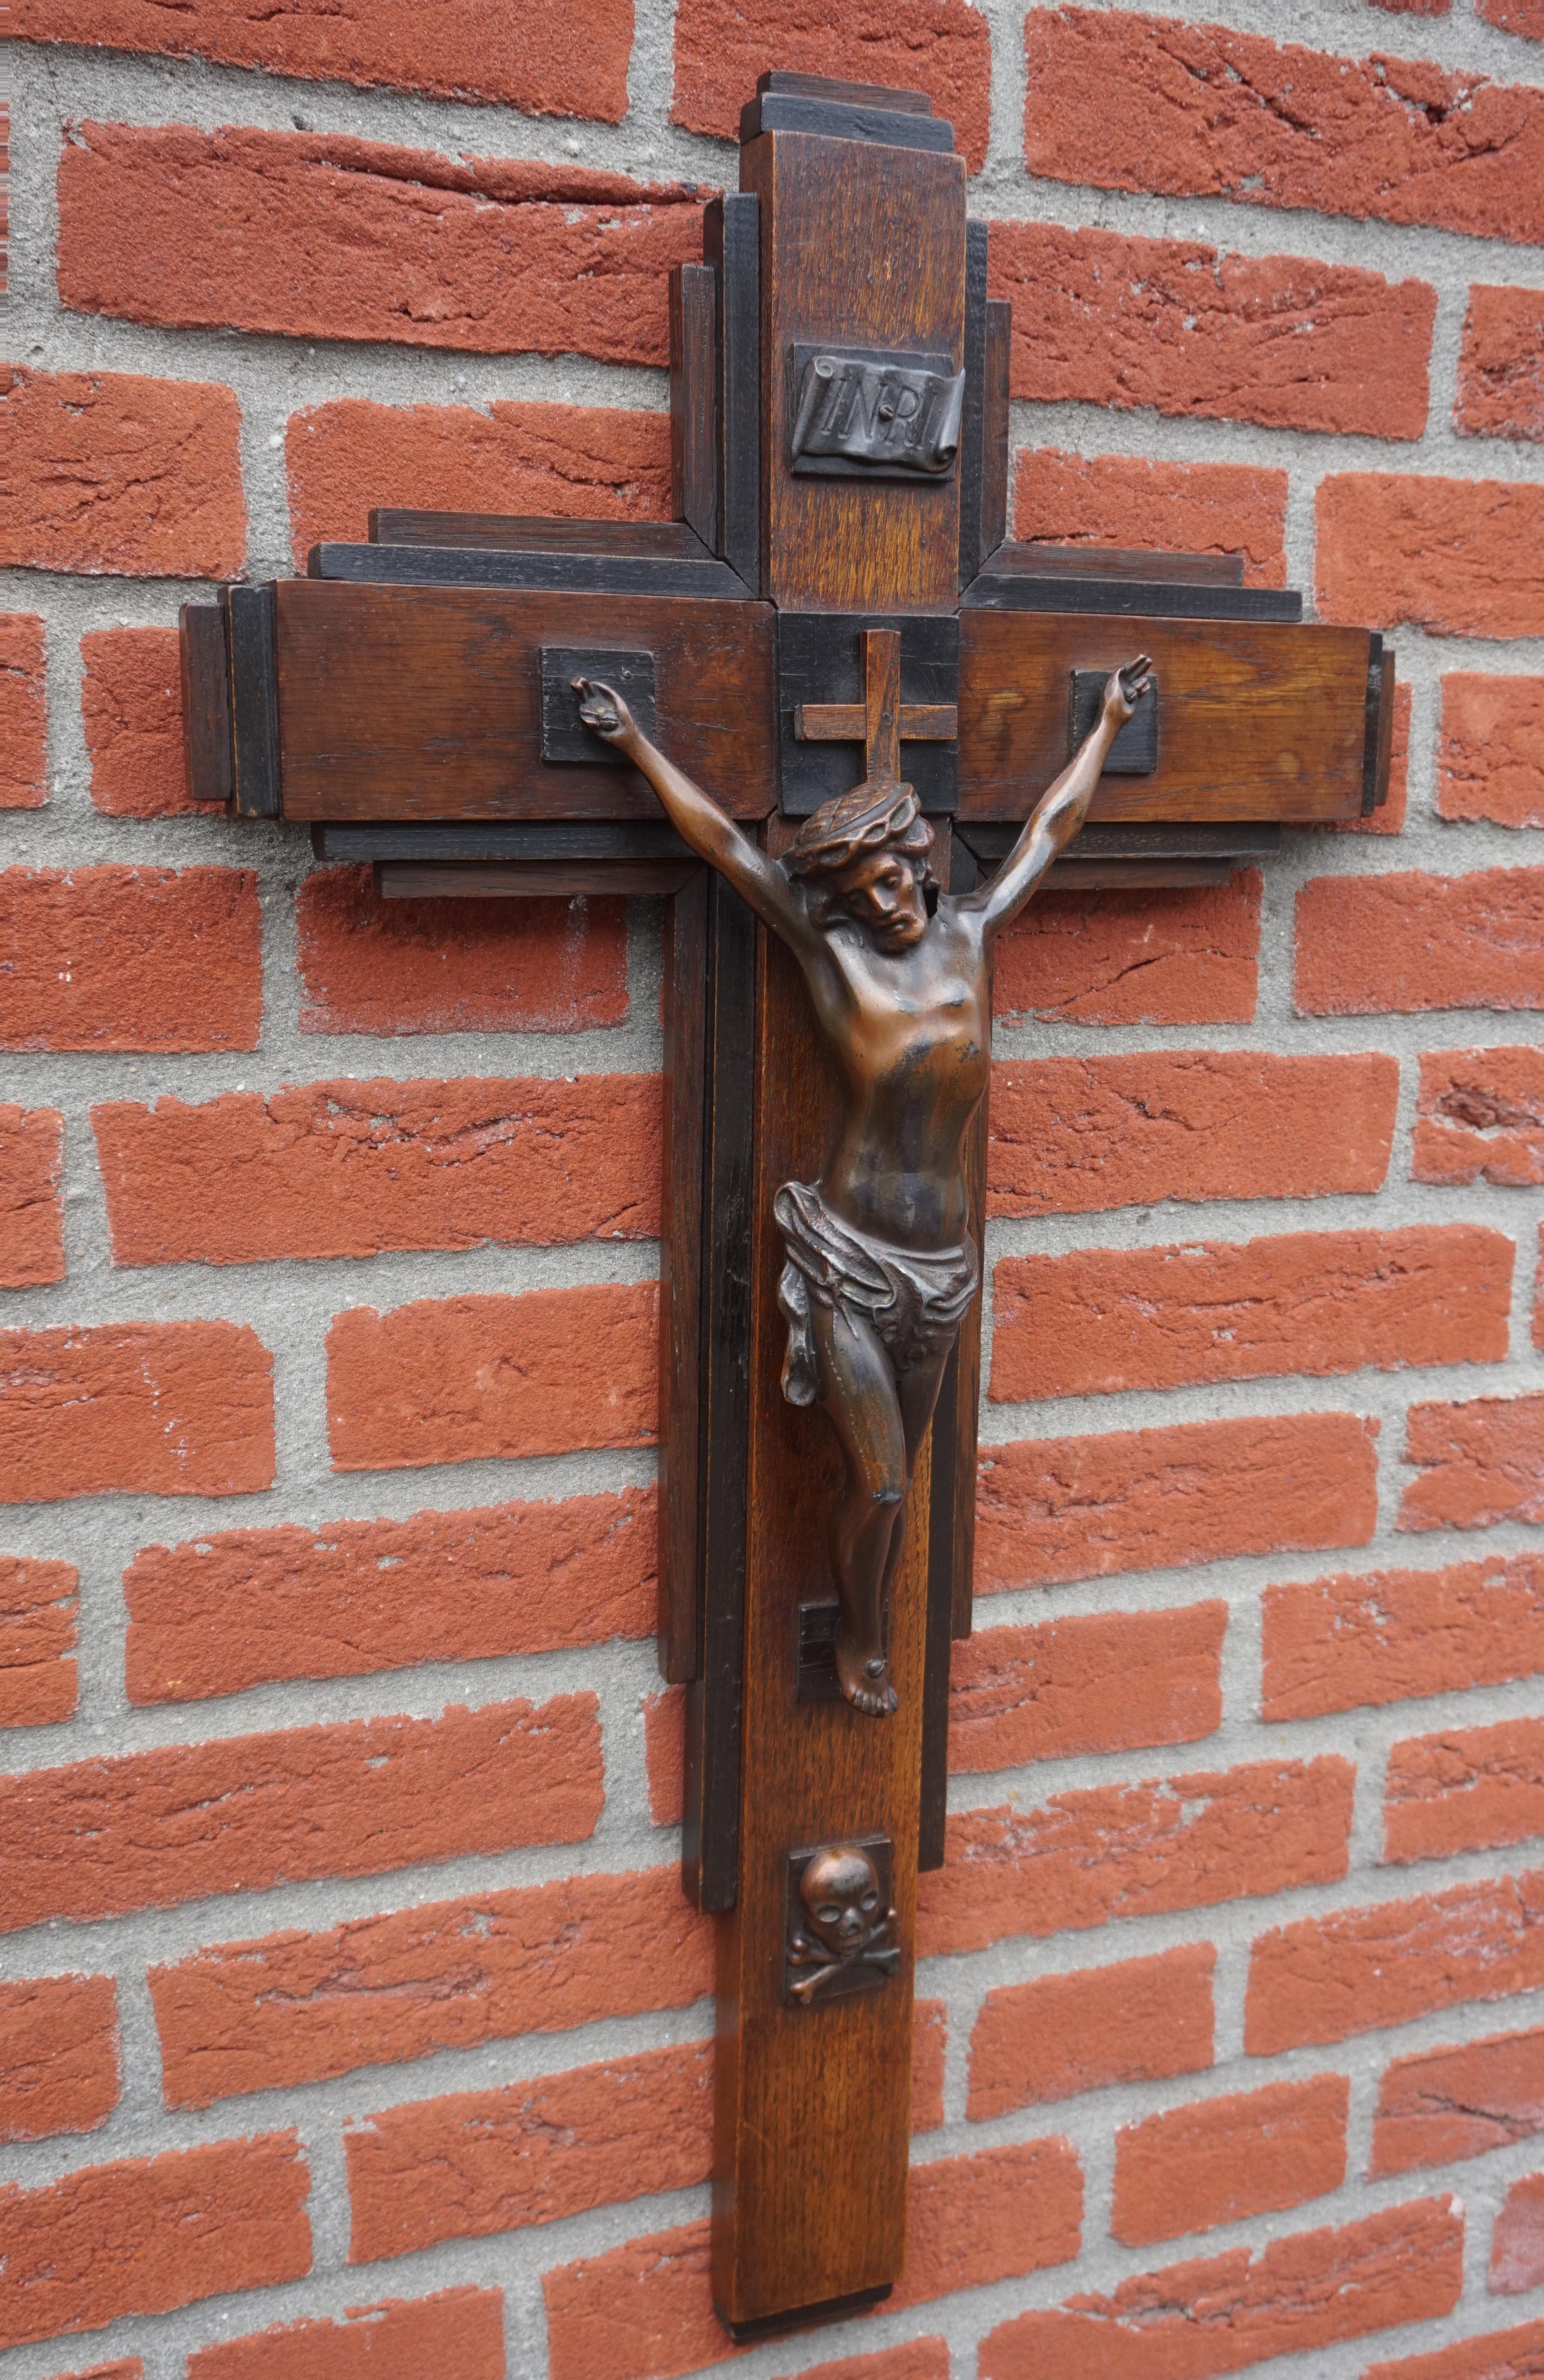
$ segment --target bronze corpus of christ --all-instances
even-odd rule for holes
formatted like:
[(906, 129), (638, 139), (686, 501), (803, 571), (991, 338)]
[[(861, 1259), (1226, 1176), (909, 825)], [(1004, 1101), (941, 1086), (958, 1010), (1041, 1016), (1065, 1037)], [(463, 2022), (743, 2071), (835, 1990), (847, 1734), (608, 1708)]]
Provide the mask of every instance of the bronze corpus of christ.
[(682, 841), (721, 873), (796, 958), (821, 1028), (840, 1064), (846, 1092), (841, 1136), (818, 1183), (784, 1183), (772, 1204), (786, 1256), (777, 1293), (789, 1330), (782, 1388), (790, 1403), (823, 1407), (845, 1456), (846, 1482), (830, 1514), (830, 1557), (840, 1606), (834, 1658), (841, 1694), (857, 1712), (886, 1718), (898, 1707), (889, 1663), (889, 1603), (905, 1548), (907, 1489), (960, 1325), (979, 1288), (979, 1257), (971, 1232), (962, 1141), (990, 1081), (991, 946), (1081, 828), (1113, 741), (1150, 686), (1146, 655), (1109, 676), (1096, 722), (1038, 803), (1001, 870), (981, 889), (957, 896), (941, 891), (929, 864), (934, 837), (910, 786), (890, 772), (871, 776), (808, 818), (783, 859), (772, 859), (647, 738), (613, 686), (576, 679), (584, 724), (627, 757), (653, 787)]

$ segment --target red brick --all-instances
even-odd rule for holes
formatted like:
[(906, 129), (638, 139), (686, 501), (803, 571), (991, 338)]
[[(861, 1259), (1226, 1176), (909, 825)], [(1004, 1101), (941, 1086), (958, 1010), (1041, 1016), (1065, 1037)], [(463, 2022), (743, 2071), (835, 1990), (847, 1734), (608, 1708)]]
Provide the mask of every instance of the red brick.
[(1385, 837), (1402, 834), (1406, 823), (1413, 692), (1409, 684), (1395, 684), (1388, 793), (1384, 801), (1365, 816), (1321, 822), (1319, 831), (1343, 835)]
[(254, 1492), (273, 1485), (274, 1460), (272, 1357), (250, 1329), (215, 1320), (0, 1331), (0, 1502), (20, 1502), (116, 1492), (223, 1496)]
[(1395, 2060), (1382, 2076), (1374, 2124), (1369, 2178), (1375, 2179), (1466, 2159), (1544, 2131), (1544, 2031), (1512, 2033)]
[(124, 1576), (128, 1619), (125, 1677), (130, 1702), (188, 1701), (282, 1679), (359, 1675), (419, 1664), (547, 1651), (653, 1634), (655, 1620), (656, 1504), (651, 1488), (413, 1516), (408, 1521), (334, 1522), (312, 1531), (292, 1524), (203, 1535), (172, 1548), (151, 1546), (134, 1557)]
[(119, 2058), (115, 1986), (113, 1977), (75, 1973), (0, 1985), (0, 2139), (15, 2142), (90, 2131), (103, 2122), (120, 2099)]
[(407, 0), (373, 0), (369, 10), (255, 12), (237, 0), (192, 0), (170, 16), (152, 0), (21, 0), (13, 12), (12, 33), (23, 38), (199, 57), (281, 75), (425, 92), (445, 98), (498, 103), (530, 113), (620, 122), (627, 110), (626, 74), (635, 25), (631, 0), (589, 0), (525, 10), (516, 23), (494, 0), (460, 7), (443, 23)]
[(336, 1080), (260, 1093), (229, 1093), (201, 1106), (164, 1097), (151, 1107), (124, 1100), (92, 1109), (115, 1264), (242, 1263), (275, 1257), (368, 1257), (383, 1249), (468, 1248), (494, 1244), (553, 1245), (590, 1238), (654, 1238), (659, 1231), (660, 1078), (588, 1074), (575, 1078), (440, 1081)]
[(1488, 2286), (1492, 2294), (1521, 2294), (1534, 2289), (1544, 2278), (1544, 2173), (1535, 2173), (1514, 2180), (1494, 2223)]
[(729, 14), (706, 0), (681, 0), (675, 14), (672, 121), (723, 140), (738, 140), (739, 114), (761, 73), (772, 67), (927, 91), (935, 115), (953, 121), (957, 147), (974, 174), (985, 164), (990, 121), (991, 41), (987, 21), (964, 0), (855, 0), (837, 16), (817, 0), (744, 0)]
[(710, 2277), (710, 2223), (704, 2219), (667, 2231), (630, 2240), (614, 2249), (545, 2272), (542, 2277), (551, 2380), (669, 2380), (718, 2363), (726, 2358), (726, 2337), (712, 2310)]
[(377, 2304), (346, 2309), (343, 2319), (306, 2319), (195, 2350), (188, 2361), (188, 2380), (422, 2380), (432, 2372), (454, 2375), (454, 2380), (505, 2380), (503, 2299), (500, 2290), (462, 2287), (417, 2301), (388, 2300)]
[(626, 905), (618, 900), (376, 900), (369, 867), (318, 870), (301, 884), (298, 905), (298, 963), (304, 992), (299, 1021), (302, 1033), (389, 1036), (424, 1032), (575, 1031), (624, 1023), (627, 1015)]
[(83, 670), (81, 706), (91, 769), (91, 793), (94, 807), (105, 815), (141, 818), (178, 815), (209, 815), (214, 806), (191, 801), (186, 784), (178, 631), (161, 627), (124, 627), (90, 632), (79, 640)]
[(1544, 1985), (1544, 1870), (1461, 1885), (1436, 1894), (1341, 1911), (1283, 1926), (1258, 1938), (1253, 1947), (1246, 2010), (1246, 2047), (1250, 2055), (1268, 2056), (1310, 2044), (1326, 2045), (1462, 2004), (1495, 2000)]
[(1092, 1026), (1250, 1022), (1257, 1001), (1261, 884), (1258, 871), (1241, 870), (1223, 887), (1150, 892), (1043, 894), (1026, 908), (997, 944), (993, 1002), (996, 1019), (1008, 1023), (1035, 1019)]
[(1472, 1730), (1447, 1730), (1395, 1744), (1390, 1752), (1386, 1794), (1384, 1859), (1394, 1864), (1515, 1843), (1544, 1830), (1544, 1720), (1526, 1718)]
[(14, 1288), (49, 1284), (66, 1277), (60, 1187), (63, 1168), (64, 1127), (62, 1115), (56, 1110), (0, 1103), (0, 1287)]
[(1335, 1880), (1345, 1874), (1355, 1769), (1332, 1755), (1314, 1760), (1257, 1763), (1225, 1771), (1064, 1792), (1039, 1808), (1008, 1805), (957, 1814), (948, 1819), (945, 1866), (919, 1880), (918, 1956), (960, 1953), (1014, 1936), (1042, 1937), (1125, 1918), (1205, 1906)]
[(1318, 607), (1320, 619), (1388, 628), (1410, 623), (1437, 634), (1503, 638), (1544, 634), (1544, 487), (1524, 483), (1362, 473), (1326, 476), (1316, 499)]
[(317, 1877), (370, 1876), (462, 1855), (584, 1840), (593, 1831), (603, 1796), (596, 1697), (578, 1693), (537, 1705), (517, 1699), (474, 1710), (451, 1706), (439, 1719), (389, 1718), (304, 1727), (85, 1761), (1, 1779), (0, 1932), (59, 1917), (96, 1917)]
[(532, 1292), (523, 1296), (477, 1295), (417, 1301), (383, 1315), (371, 1307), (351, 1308), (335, 1318), (327, 1334), (329, 1439), (334, 1469), (396, 1468), (653, 1442), (657, 1410), (657, 1287), (650, 1281)]
[(995, 1268), (991, 1397), (1004, 1402), (1298, 1373), (1322, 1378), (1358, 1369), (1502, 1360), (1507, 1353), (1514, 1245), (1502, 1233), (1457, 1223), (1400, 1230), (1287, 1234), (1239, 1244), (1206, 1243), (1138, 1250), (1079, 1250), (1064, 1256), (1003, 1259)]
[(247, 526), (239, 453), (240, 412), (234, 392), (215, 384), (109, 373), (44, 373), (18, 369), (12, 375), (6, 408), (14, 477), (7, 528), (0, 539), (0, 564), (60, 571), (203, 578), (235, 577), (245, 565)]
[(1406, 1486), (1397, 1524), (1402, 1530), (1489, 1526), (1503, 1519), (1544, 1520), (1544, 1398), (1535, 1397), (1416, 1405), (1408, 1409), (1404, 1462), (1420, 1466), (1423, 1475)]
[(1121, 455), (1084, 456), (1055, 450), (1023, 450), (1015, 460), (1014, 479), (1015, 533), (1022, 540), (1244, 555), (1246, 584), (1281, 587), (1285, 581), (1284, 539), (1287, 477), (1285, 471), (1227, 464), (1188, 464)]
[(642, 1704), (645, 1730), (645, 1752), (650, 1821), (656, 1826), (681, 1825), (685, 1808), (685, 1748), (686, 1687), (673, 1686), (645, 1696)]
[(73, 1716), (77, 1703), (76, 1624), (77, 1570), (70, 1564), (56, 1560), (0, 1557), (0, 1726), (24, 1726), (58, 1723)]
[(798, 2380), (950, 2380), (951, 2365), (948, 2342), (939, 2336), (906, 2341), (869, 2354), (840, 2358), (836, 2362), (805, 2368)]
[(1145, 1430), (990, 1446), (982, 1451), (979, 1478), (975, 1585), (978, 1596), (1136, 1570), (1175, 1567), (1242, 1554), (1367, 1543), (1376, 1525), (1377, 1423), (1343, 1413), (1182, 1424)]
[(1117, 2131), (1112, 2231), (1125, 2245), (1147, 2245), (1292, 2206), (1339, 2189), (1345, 2180), (1349, 2082), (1340, 2075), (1322, 2075), (1164, 2110)]
[(1544, 0), (1477, 0), (1477, 12), (1481, 18), (1501, 30), (1521, 37), (1544, 40)]
[[(1432, 2352), (1368, 2367), (1361, 2380), (1538, 2380), (1544, 2368), (1544, 2322), (1535, 2322), (1513, 2330), (1457, 2341)], [(1492, 14), (1480, 0), (1480, 14)]]
[(1081, 2245), (1084, 2181), (1071, 2143), (1052, 2137), (913, 2166), (908, 2175), (906, 2258), (890, 2303), (901, 2307), (945, 2297), (958, 2290), (1018, 2277), (1076, 2257)]
[(1203, 2070), (1212, 2064), (1214, 1948), (1198, 1942), (1149, 1957), (997, 1988), (986, 1994), (971, 2037), (967, 2118), (989, 2121), (1027, 2106), (1059, 2101), (1093, 2090)]
[(1173, 195), (1221, 195), (1235, 202), (1371, 218), (1528, 242), (1544, 237), (1544, 93), (1382, 54), (1359, 61), (1227, 29), (1166, 18), (1069, 7), (1032, 9), (1027, 19), (1026, 158), (1031, 173), (1076, 183)]
[(1422, 1053), (1416, 1121), (1413, 1131), (1413, 1173), (1417, 1181), (1465, 1186), (1480, 1177), (1500, 1186), (1537, 1186), (1544, 1182), (1544, 1052), (1526, 1046)]
[(577, 352), (620, 363), (668, 364), (667, 286), (671, 267), (701, 255), (701, 200), (694, 187), (639, 184), (622, 175), (525, 161), (463, 159), (341, 135), (91, 123), (71, 127), (59, 165), (58, 287), (66, 307), (164, 327), (196, 326), (503, 354)]
[(1089, 1212), (1173, 1199), (1291, 1197), (1377, 1191), (1387, 1176), (1398, 1093), (1398, 1062), (1388, 1055), (1283, 1056), (1260, 1052), (1199, 1050), (1107, 1057), (999, 1061), (993, 1067), (990, 1106), (988, 1214), (1015, 1217), (1045, 1212)]
[(310, 2268), (310, 2232), (304, 2208), (310, 2180), (294, 2132), (275, 2132), (80, 2170), (30, 2191), (14, 2186), (0, 2192), (0, 2341), (5, 2347), (95, 2328), (128, 2313), (156, 2314), (225, 2292), (303, 2277)]
[(1268, 1587), (1265, 1596), (1261, 1716), (1275, 1723), (1534, 1675), (1544, 1664), (1544, 1555), (1526, 1552), (1423, 1571), (1415, 1569), (1332, 1575), (1307, 1584)]
[[(1544, 291), (1478, 285), (1471, 286), (1463, 336), (1453, 426), (1462, 433), (1544, 441)], [(1544, 35), (1544, 6), (1532, 0), (1538, 12), (1538, 30)]]
[(18, 613), (0, 613), (0, 809), (35, 809), (48, 802), (45, 624), (40, 615)]
[(913, 2003), (913, 2051), (910, 2084), (910, 2124), (913, 2134), (924, 2133), (941, 2128), (944, 2119), (944, 2088), (947, 2046), (947, 2007), (942, 2000), (919, 1999)]
[(674, 1868), (638, 1873), (569, 1878), (529, 1888), (491, 1892), (355, 1920), (319, 1933), (290, 1931), (261, 1939), (213, 1945), (150, 1973), (168, 2106), (201, 2108), (224, 2096), (327, 2080), (353, 2070), (689, 2004), (713, 1989), (711, 1926), (685, 1900)]
[(1014, 304), (1011, 387), (1015, 397), (1039, 402), (1074, 401), (1307, 431), (1356, 432), (1385, 438), (1419, 438), (1425, 427), (1435, 289), (1417, 279), (1392, 284), (1374, 272), (1282, 256), (1249, 258), (1193, 241), (1145, 238), (1041, 222), (995, 223), (991, 230), (991, 293)]
[(980, 2380), (1036, 2380), (1052, 2372), (1058, 2380), (1210, 2380), (1276, 2356), (1323, 2348), (1380, 2329), (1445, 2314), (1456, 2304), (1462, 2287), (1463, 2220), (1456, 2202), (1441, 2198), (1390, 2208), (1342, 2228), (1288, 2236), (1257, 2252), (1246, 2247), (1125, 2281), (1111, 2296), (1073, 2297), (1062, 2309), (1021, 2314), (989, 2334), (979, 2352)]
[(323, 540), (363, 540), (372, 506), (629, 519), (671, 516), (669, 417), (660, 412), (493, 400), (484, 411), (468, 407), (391, 407), (360, 399), (341, 399), (292, 414), (286, 431), (286, 455), (295, 558), (301, 565), (311, 543)]
[(203, 866), (182, 869), (103, 866), (64, 869), (0, 869), (0, 943), (7, 949), (8, 969), (0, 1005), (0, 1049), (161, 1052), (255, 1049), (261, 1013), (261, 918), (256, 877), (250, 870)]
[(1443, 675), (1437, 802), (1440, 816), (1459, 820), (1481, 820), (1516, 830), (1544, 826), (1544, 677), (1457, 673)]
[(955, 1773), (983, 1772), (1050, 1758), (1196, 1741), (1214, 1731), (1222, 1720), (1221, 1658), (1228, 1606), (1213, 1601), (1176, 1609), (1095, 1614), (1024, 1626), (984, 1629), (953, 1649), (949, 1697), (949, 1767)]
[(708, 2180), (711, 2160), (711, 2044), (698, 2041), (485, 2091), (393, 2107), (352, 2125), (344, 2135), (352, 2216), (349, 2261), (356, 2264), (408, 2252), (448, 2239), (478, 2238), (555, 2220), (591, 2208)]
[(1458, 1007), (1524, 1011), (1544, 1006), (1544, 868), (1516, 868), (1441, 878), (1419, 872), (1316, 879), (1298, 892), (1295, 1002), (1299, 1014), (1407, 1014)]

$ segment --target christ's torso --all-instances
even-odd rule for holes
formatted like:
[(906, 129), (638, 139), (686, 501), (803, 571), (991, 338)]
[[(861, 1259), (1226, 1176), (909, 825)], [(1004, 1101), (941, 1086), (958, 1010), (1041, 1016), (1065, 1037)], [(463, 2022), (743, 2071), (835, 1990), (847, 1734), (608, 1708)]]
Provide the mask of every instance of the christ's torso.
[(929, 1252), (959, 1245), (970, 1218), (960, 1148), (966, 1128), (986, 1088), (990, 1067), (990, 985), (980, 928), (943, 896), (920, 941), (894, 956), (880, 953), (857, 926), (840, 924), (822, 937), (827, 964), (807, 969), (819, 1014), (846, 1075), (847, 1092), (841, 1139), (821, 1180), (823, 1193), (833, 1210), (853, 1226), (903, 1246)]

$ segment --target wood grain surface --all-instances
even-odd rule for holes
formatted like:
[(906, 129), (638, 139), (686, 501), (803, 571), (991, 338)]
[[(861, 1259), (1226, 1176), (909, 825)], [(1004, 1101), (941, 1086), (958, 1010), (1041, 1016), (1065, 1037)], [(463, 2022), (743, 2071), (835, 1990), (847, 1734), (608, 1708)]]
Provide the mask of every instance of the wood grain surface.
[(1266, 819), (1298, 823), (1356, 816), (1362, 810), (1368, 632), (1349, 628), (966, 610), (961, 615), (959, 817), (963, 820), (1024, 817), (1068, 759), (1068, 687), (1073, 670), (1110, 670), (1144, 650), (1152, 655), (1159, 681), (1159, 766), (1152, 776), (1102, 778), (1088, 814), (1094, 820)]
[(660, 818), (660, 804), (643, 779), (629, 768), (546, 763), (541, 758), (541, 646), (635, 648), (653, 651), (661, 743), (736, 819), (761, 817), (776, 803), (772, 622), (770, 611), (748, 603), (461, 589), (407, 589), (304, 579), (277, 587), (279, 705), (286, 816), (302, 819)]
[(946, 353), (962, 365), (965, 332), (965, 165), (959, 156), (772, 131), (741, 151), (741, 184), (761, 200), (761, 338), (767, 395), (763, 419), (763, 584), (780, 606), (827, 611), (953, 611), (957, 597), (960, 504), (959, 466), (944, 480), (797, 477), (791, 471), (788, 355), (793, 342), (831, 343), (848, 347)]
[[(786, 1329), (775, 1294), (784, 1254), (771, 1203), (783, 1181), (818, 1179), (835, 1139), (841, 1088), (793, 958), (759, 929), (750, 1466), (746, 1578), (741, 1872), (738, 1906), (720, 1929), (713, 2277), (714, 2300), (727, 2319), (740, 2325), (894, 2281), (902, 2270), (908, 2143), (911, 2012), (931, 1458), (925, 1446), (911, 1489), (908, 1548), (893, 1600), (891, 1661), (901, 1708), (887, 1720), (863, 1717), (843, 1702), (796, 1702), (798, 1606), (834, 1592), (826, 1552), (827, 1512), (843, 1471), (835, 1438), (823, 1413), (789, 1405), (779, 1386)], [(893, 1841), (902, 1971), (880, 1989), (799, 2009), (782, 2001), (786, 1864), (789, 1851), (879, 1832)]]

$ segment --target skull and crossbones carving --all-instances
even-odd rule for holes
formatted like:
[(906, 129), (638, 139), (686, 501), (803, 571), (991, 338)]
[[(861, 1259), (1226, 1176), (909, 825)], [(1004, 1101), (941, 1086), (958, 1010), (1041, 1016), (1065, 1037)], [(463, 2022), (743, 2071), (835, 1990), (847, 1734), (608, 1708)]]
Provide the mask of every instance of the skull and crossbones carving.
[(877, 1983), (896, 1971), (901, 1954), (894, 1938), (896, 1915), (869, 1850), (850, 1843), (821, 1848), (809, 1858), (798, 1881), (799, 1910), (792, 1925), (787, 1949), (788, 1997), (806, 2006), (829, 1985), (844, 1991)]

